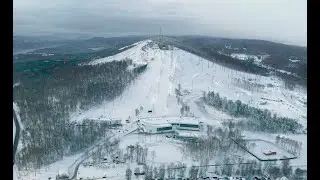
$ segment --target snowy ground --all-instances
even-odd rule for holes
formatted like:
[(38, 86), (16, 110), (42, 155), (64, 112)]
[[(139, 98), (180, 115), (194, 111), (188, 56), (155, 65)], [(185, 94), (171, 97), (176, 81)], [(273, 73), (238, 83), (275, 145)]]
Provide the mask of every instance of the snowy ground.
[[(170, 163), (185, 162), (190, 162), (190, 160), (184, 158), (181, 152), (179, 144), (174, 143), (172, 139), (164, 137), (166, 135), (159, 135), (147, 136), (139, 134), (132, 134), (122, 138), (119, 145), (119, 148), (124, 150), (130, 145), (136, 145), (138, 142), (140, 146), (145, 148), (147, 147), (149, 151), (147, 161), (148, 165), (159, 166), (162, 164), (166, 165)], [(78, 172), (77, 178), (84, 178), (82, 179), (91, 178), (101, 178), (105, 176), (109, 179), (125, 179), (125, 172), (128, 167), (134, 171), (134, 168), (139, 166), (142, 171), (143, 168), (135, 163), (129, 163), (129, 162), (122, 164), (123, 163), (117, 164), (109, 162), (105, 163), (95, 164), (92, 166), (85, 166), (81, 165)], [(134, 179), (142, 179), (135, 177), (133, 174), (132, 177)], [(170, 151), (170, 155), (166, 152)], [(151, 155), (153, 151), (154, 156)]]
[[(168, 138), (163, 134), (151, 135), (135, 134), (131, 134), (121, 139), (119, 146), (119, 148), (125, 151), (127, 146), (134, 145), (138, 144), (144, 148), (148, 148), (147, 164), (155, 167), (159, 167), (162, 165), (168, 165), (172, 163), (176, 164), (183, 163), (187, 165), (186, 177), (188, 176), (189, 168), (193, 165), (200, 165), (200, 161), (194, 160), (183, 152), (181, 141), (172, 138)], [(86, 177), (93, 178), (93, 177), (97, 178), (105, 176), (111, 179), (120, 179), (124, 177), (126, 168), (129, 167), (133, 170), (138, 164), (127, 162), (123, 164), (117, 164), (109, 162), (104, 162), (106, 163), (94, 164), (91, 166), (80, 166), (78, 176), (76, 177), (88, 178)], [(243, 157), (247, 160), (252, 159), (256, 159), (249, 154), (244, 152), (244, 154), (228, 154), (229, 157), (237, 158), (238, 157)], [(226, 156), (219, 155), (212, 159), (208, 164), (222, 164), (222, 158)], [(213, 171), (213, 168), (209, 167), (208, 172), (208, 176), (210, 171)], [(132, 179), (135, 179), (134, 175)]]
[(127, 165), (121, 164), (116, 164), (112, 165), (106, 164), (102, 164), (98, 166), (85, 166), (87, 167), (81, 166), (80, 165), (78, 173), (77, 178), (90, 179), (101, 178), (102, 180), (104, 176), (108, 178), (106, 179), (112, 179), (116, 180), (117, 179), (121, 180), (125, 179), (125, 172), (127, 168)]
[(13, 119), (13, 143), (14, 141), (16, 131), (16, 127)]
[(301, 60), (295, 59), (296, 60), (292, 59), (289, 59), (289, 61), (293, 62), (296, 63), (294, 62), (299, 62)]
[[(295, 167), (299, 167), (305, 169), (307, 168), (307, 135), (301, 134), (296, 135), (292, 134), (284, 135), (281, 134), (281, 136), (286, 136), (284, 137), (290, 138), (297, 141), (302, 142), (302, 150), (300, 156), (299, 156), (295, 159), (290, 160), (291, 165)], [(253, 138), (260, 139), (274, 143), (276, 142), (276, 138), (277, 134), (262, 133), (258, 133), (246, 131), (244, 131), (243, 134), (246, 137), (243, 137), (249, 139)]]
[[(249, 148), (248, 151), (255, 155), (257, 157), (261, 160), (271, 160), (284, 159), (284, 157), (288, 158), (292, 158), (296, 157), (285, 150), (268, 141), (262, 140), (246, 140), (247, 142), (252, 145), (254, 144), (255, 145)], [(266, 155), (263, 153), (267, 153), (270, 152), (276, 152), (276, 154), (274, 155)]]
[[(15, 111), (16, 117), (18, 121), (20, 127), (20, 131), (21, 131), (25, 128), (24, 127), (21, 121), (20, 114), (20, 110), (18, 106), (14, 101), (13, 104), (13, 110)], [(13, 121), (13, 143), (14, 141), (16, 130), (16, 128), (14, 118)], [(18, 153), (22, 148), (22, 144), (20, 140), (19, 141), (17, 147), (16, 153)], [(21, 138), (21, 135), (20, 136)]]
[[(219, 92), (220, 96), (225, 97), (231, 100), (239, 100), (252, 106), (267, 109), (282, 116), (298, 119), (306, 125), (307, 108), (303, 103), (301, 99), (307, 100), (306, 90), (297, 87), (293, 92), (284, 88), (284, 83), (275, 77), (266, 77), (242, 72), (229, 69), (203, 59), (188, 52), (175, 48), (172, 50), (161, 50), (153, 46), (148, 46), (151, 40), (146, 40), (138, 43), (133, 47), (116, 55), (91, 61), (88, 65), (95, 65), (116, 60), (122, 60), (126, 58), (132, 59), (134, 64), (148, 64), (146, 71), (133, 83), (123, 92), (122, 96), (117, 98), (112, 102), (106, 102), (89, 110), (84, 112), (80, 115), (74, 114), (71, 120), (80, 121), (87, 117), (91, 118), (103, 115), (107, 117), (117, 117), (126, 118), (130, 116), (135, 117), (135, 108), (143, 107), (143, 111), (138, 115), (142, 117), (169, 115), (167, 116), (179, 116), (181, 105), (178, 105), (174, 90), (180, 84), (182, 89), (189, 92), (183, 97), (183, 101), (191, 107), (191, 111), (198, 117), (205, 117), (206, 115), (199, 111), (195, 103), (202, 95), (204, 91), (210, 91)], [(248, 81), (253, 87), (255, 83), (265, 86), (258, 88), (243, 87), (235, 81), (237, 78)], [(147, 113), (148, 110), (152, 110), (152, 113)]]
[[(161, 124), (161, 119), (170, 119), (169, 117), (176, 117), (180, 116), (180, 112), (181, 104), (178, 104), (175, 94), (175, 89), (181, 86), (182, 97), (182, 101), (190, 106), (190, 110), (201, 122), (219, 127), (224, 120), (235, 119), (229, 115), (203, 103), (198, 99), (203, 96), (203, 91), (213, 91), (230, 100), (239, 100), (251, 106), (269, 110), (279, 116), (297, 119), (300, 123), (307, 127), (307, 108), (305, 104), (307, 100), (306, 88), (297, 87), (293, 90), (286, 89), (283, 81), (275, 77), (267, 77), (233, 70), (208, 61), (190, 53), (176, 48), (172, 50), (161, 50), (155, 46), (150, 46), (151, 39), (137, 43), (131, 48), (113, 56), (91, 61), (88, 65), (95, 65), (116, 60), (120, 61), (126, 58), (132, 59), (134, 64), (138, 65), (147, 63), (148, 67), (123, 93), (120, 97), (116, 98), (113, 102), (106, 102), (87, 111), (82, 112), (81, 115), (74, 114), (71, 119), (75, 121), (80, 121), (86, 118), (95, 118), (100, 116), (126, 118), (131, 117), (133, 121), (138, 118), (147, 121), (157, 121)], [(298, 165), (303, 165), (306, 161), (306, 135), (303, 135), (304, 147), (303, 152), (299, 158), (290, 161)], [(248, 138), (266, 136), (262, 139), (274, 142), (276, 135), (252, 133)], [(133, 144), (144, 139), (141, 137), (132, 137)], [(135, 115), (135, 109), (139, 109), (143, 107), (137, 118)], [(168, 160), (176, 160), (177, 155)], [(122, 143), (128, 141), (128, 136)], [(163, 144), (162, 147), (170, 148)], [(157, 143), (157, 149), (161, 149)], [(174, 155), (176, 151), (172, 149), (172, 151)], [(245, 85), (241, 84), (245, 80)], [(152, 109), (152, 113), (147, 112)], [(148, 146), (153, 147), (150, 143)]]
[(261, 58), (260, 60), (257, 56), (253, 55), (249, 55), (240, 53), (233, 53), (230, 55), (233, 59), (234, 58), (241, 60), (248, 60), (250, 58), (254, 59), (254, 62), (259, 63), (263, 60)]
[[(199, 102), (199, 98), (203, 96), (203, 91), (213, 91), (230, 100), (239, 100), (252, 106), (270, 110), (278, 115), (297, 119), (306, 127), (307, 108), (304, 102), (307, 102), (307, 94), (305, 89), (301, 88), (296, 88), (292, 91), (284, 88), (284, 83), (275, 77), (266, 77), (242, 72), (229, 69), (201, 58), (188, 52), (175, 48), (171, 50), (161, 50), (155, 46), (150, 46), (151, 40), (145, 40), (134, 44), (133, 47), (113, 56), (94, 60), (86, 64), (80, 64), (92, 66), (116, 60), (120, 61), (126, 58), (130, 58), (135, 66), (148, 64), (146, 70), (131, 84), (125, 89), (121, 96), (110, 102), (105, 102), (86, 111), (74, 113), (70, 118), (74, 121), (81, 121), (86, 118), (97, 118), (102, 116), (110, 118), (116, 117), (122, 119), (124, 124), (126, 118), (131, 117), (132, 121), (140, 118), (144, 118), (148, 121), (160, 121), (159, 117), (166, 119), (171, 119), (167, 116), (175, 117), (179, 117), (181, 105), (177, 101), (175, 90), (180, 85), (183, 92), (182, 102), (190, 106), (190, 110), (199, 121), (216, 126), (221, 126), (222, 121), (233, 118), (227, 114)], [(124, 148), (128, 145), (137, 143), (155, 151), (156, 155), (153, 159), (147, 159), (153, 163), (157, 163), (184, 162), (191, 165), (194, 162), (182, 154), (177, 141), (163, 135), (145, 136), (135, 134), (127, 136), (121, 140), (120, 147)], [(47, 179), (49, 176), (56, 175), (59, 169), (67, 170), (68, 168), (78, 157), (71, 157), (55, 163), (48, 167), (48, 171), (40, 170), (41, 174), (33, 177), (34, 173), (24, 176), (28, 179)], [(86, 177), (90, 175), (101, 176), (105, 175), (110, 176), (117, 176), (116, 171), (110, 169), (98, 170), (87, 168), (80, 166), (80, 177)], [(306, 135), (292, 138), (299, 138), (303, 141), (304, 151), (298, 159), (290, 161), (293, 163), (300, 164), (306, 163)], [(246, 132), (244, 133), (250, 138), (258, 136), (265, 140), (275, 141), (275, 135), (268, 135)], [(246, 81), (246, 86), (238, 83), (237, 78)], [(258, 88), (253, 88), (254, 84), (264, 85)], [(137, 118), (134, 111), (139, 108), (139, 114)], [(121, 168), (119, 167), (118, 171), (125, 171), (126, 167)], [(152, 109), (152, 113), (147, 112)]]
[[(125, 137), (120, 143), (119, 147), (124, 149), (128, 146), (130, 145), (134, 145), (138, 143), (142, 146), (148, 148), (149, 152), (150, 155), (153, 150), (155, 153), (155, 157), (148, 156), (148, 161), (151, 163), (160, 165), (161, 164), (167, 164), (181, 162), (189, 162), (191, 161), (187, 157), (183, 157), (181, 150), (181, 146), (177, 143), (177, 141), (171, 138), (167, 138), (164, 134), (151, 135), (133, 134), (132, 135)], [(167, 153), (170, 152), (169, 154)]]
[(64, 157), (63, 160), (58, 161), (42, 168), (35, 171), (34, 170), (30, 171), (22, 170), (24, 171), (18, 171), (17, 173), (18, 179), (29, 180), (44, 180), (50, 178), (48, 177), (54, 178), (58, 174), (68, 173), (68, 167), (76, 161), (82, 154), (82, 153), (76, 155), (68, 157)]

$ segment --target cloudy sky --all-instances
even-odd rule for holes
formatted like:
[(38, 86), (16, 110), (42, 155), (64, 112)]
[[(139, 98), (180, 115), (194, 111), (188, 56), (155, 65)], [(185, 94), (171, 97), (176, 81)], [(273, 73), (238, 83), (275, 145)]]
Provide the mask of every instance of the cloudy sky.
[(14, 0), (13, 3), (13, 25), (14, 33), (20, 35), (31, 35), (57, 33), (71, 33), (86, 34), (94, 36), (111, 36), (151, 34), (158, 34), (161, 25), (163, 34), (172, 35), (183, 35), (187, 34), (204, 35), (219, 37), (248, 38), (261, 39), (298, 45), (306, 46), (307, 42), (307, 0)]

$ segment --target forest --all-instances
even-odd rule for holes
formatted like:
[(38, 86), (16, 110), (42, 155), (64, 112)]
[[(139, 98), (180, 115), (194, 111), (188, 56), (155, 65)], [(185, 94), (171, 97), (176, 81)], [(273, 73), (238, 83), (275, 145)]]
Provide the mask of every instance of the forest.
[(25, 128), (21, 135), (22, 148), (17, 155), (17, 165), (21, 168), (38, 168), (42, 166), (56, 161), (67, 155), (71, 155), (91, 145), (103, 137), (107, 130), (106, 126), (100, 123), (92, 122), (83, 122), (85, 125), (80, 126), (69, 120), (72, 113), (81, 110), (85, 110), (94, 105), (97, 105), (106, 100), (110, 101), (121, 94), (124, 89), (142, 72), (147, 68), (143, 67), (135, 71), (127, 71), (128, 61), (116, 61), (96, 66), (80, 66), (75, 62), (71, 62), (66, 66), (58, 65), (53, 68), (43, 63), (33, 63), (29, 64), (29, 71), (15, 71), (14, 76), (14, 81), (21, 84), (13, 89), (13, 96), (14, 102), (20, 107), (20, 115)]
[(244, 117), (247, 119), (237, 122), (237, 126), (243, 129), (266, 132), (271, 133), (301, 133), (303, 126), (297, 122), (297, 120), (285, 117), (279, 117), (275, 114), (272, 114), (269, 110), (265, 109), (263, 110), (259, 108), (252, 107), (247, 104), (243, 103), (239, 100), (233, 101), (229, 100), (225, 97), (220, 97), (219, 93), (216, 93), (213, 91), (206, 93), (204, 92), (202, 99), (205, 103), (229, 114), (235, 117)]

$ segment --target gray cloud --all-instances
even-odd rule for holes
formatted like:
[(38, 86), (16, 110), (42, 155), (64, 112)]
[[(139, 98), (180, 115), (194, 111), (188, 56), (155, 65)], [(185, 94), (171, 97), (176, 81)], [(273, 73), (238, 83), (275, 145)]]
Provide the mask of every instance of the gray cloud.
[(157, 34), (161, 24), (164, 34), (192, 34), (218, 36), (240, 38), (252, 38), (263, 39), (299, 45), (306, 45), (307, 41), (307, 9), (305, 0), (197, 0), (92, 0), (88, 1), (82, 0), (14, 0), (13, 4), (14, 8), (14, 12), (13, 17), (14, 33), (23, 35), (42, 33), (81, 33), (90, 34), (94, 36), (103, 36), (141, 34)]

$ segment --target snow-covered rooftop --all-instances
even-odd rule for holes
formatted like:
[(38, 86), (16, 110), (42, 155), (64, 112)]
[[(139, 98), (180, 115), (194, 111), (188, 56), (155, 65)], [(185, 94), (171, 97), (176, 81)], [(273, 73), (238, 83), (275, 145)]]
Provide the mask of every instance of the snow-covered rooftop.
[(198, 124), (200, 123), (199, 118), (195, 117), (178, 117), (180, 116), (174, 117), (169, 117), (164, 116), (160, 117), (144, 118), (141, 118), (142, 121), (151, 124), (164, 124), (179, 123), (194, 124)]

